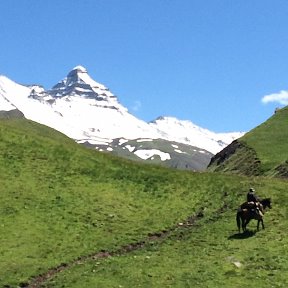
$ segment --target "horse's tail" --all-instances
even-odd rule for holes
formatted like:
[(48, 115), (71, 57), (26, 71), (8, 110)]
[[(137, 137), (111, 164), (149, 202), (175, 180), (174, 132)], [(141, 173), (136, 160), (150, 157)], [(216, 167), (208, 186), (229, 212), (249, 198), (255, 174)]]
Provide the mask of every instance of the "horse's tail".
[(240, 215), (241, 211), (238, 210), (236, 216), (236, 220), (239, 233), (240, 233), (241, 220), (241, 216)]

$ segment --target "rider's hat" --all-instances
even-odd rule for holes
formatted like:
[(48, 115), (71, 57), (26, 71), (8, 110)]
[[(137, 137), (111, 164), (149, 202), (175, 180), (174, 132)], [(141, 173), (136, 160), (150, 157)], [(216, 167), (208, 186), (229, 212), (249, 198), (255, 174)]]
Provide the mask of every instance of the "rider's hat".
[(249, 191), (251, 192), (255, 192), (255, 189), (254, 188), (250, 188)]

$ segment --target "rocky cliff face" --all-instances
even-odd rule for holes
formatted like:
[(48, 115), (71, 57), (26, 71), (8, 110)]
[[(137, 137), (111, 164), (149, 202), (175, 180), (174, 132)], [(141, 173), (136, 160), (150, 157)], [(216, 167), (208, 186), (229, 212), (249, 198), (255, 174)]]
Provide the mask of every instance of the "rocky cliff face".
[(261, 162), (258, 158), (255, 150), (247, 146), (244, 142), (240, 142), (239, 140), (235, 140), (229, 145), (221, 151), (214, 156), (212, 158), (208, 166), (208, 171), (223, 172), (227, 172), (231, 173), (244, 175), (249, 176), (254, 176), (261, 175)]

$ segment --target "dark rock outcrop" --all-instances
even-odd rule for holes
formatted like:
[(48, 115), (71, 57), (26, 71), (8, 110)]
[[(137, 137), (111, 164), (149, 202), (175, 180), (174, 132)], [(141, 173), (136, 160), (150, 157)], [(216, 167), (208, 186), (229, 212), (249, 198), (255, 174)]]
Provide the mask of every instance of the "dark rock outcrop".
[(243, 142), (238, 141), (240, 140), (235, 140), (229, 145), (221, 151), (214, 156), (212, 158), (208, 166), (208, 171), (220, 172), (224, 172), (249, 176), (257, 176), (262, 174), (261, 167), (261, 162), (257, 156), (256, 151), (250, 147)]
[(15, 110), (5, 111), (0, 111), (0, 119), (4, 119), (19, 118), (25, 118), (24, 114), (20, 111), (17, 109), (13, 109)]

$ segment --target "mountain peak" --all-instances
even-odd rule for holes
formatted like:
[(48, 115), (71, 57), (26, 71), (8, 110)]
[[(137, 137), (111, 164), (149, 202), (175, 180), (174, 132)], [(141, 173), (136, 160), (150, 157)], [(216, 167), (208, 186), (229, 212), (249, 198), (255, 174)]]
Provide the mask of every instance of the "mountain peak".
[(77, 66), (72, 69), (72, 71), (76, 71), (75, 70), (79, 73), (79, 72), (82, 73), (88, 73), (87, 69), (84, 67), (80, 65)]
[(76, 79), (82, 78), (81, 77), (81, 75), (85, 77), (86, 76), (89, 76), (89, 79), (90, 77), (88, 74), (88, 72), (86, 68), (80, 65), (79, 65), (75, 67), (68, 73), (67, 78), (72, 78), (77, 81)]
[[(71, 107), (71, 101), (77, 101), (74, 103), (82, 103), (82, 105), (86, 101), (88, 106), (94, 106), (113, 109), (119, 111), (126, 111), (127, 109), (121, 105), (118, 101), (116, 96), (107, 88), (103, 84), (99, 83), (92, 79), (88, 73), (86, 68), (80, 65), (78, 65), (71, 70), (66, 77), (59, 82), (49, 90), (45, 91), (45, 90), (38, 87), (32, 89), (29, 97), (46, 103), (53, 104), (63, 98), (65, 105), (69, 102)], [(78, 102), (80, 98), (82, 102)]]
[(86, 96), (89, 98), (94, 98), (98, 100), (102, 100), (103, 96), (113, 97), (114, 95), (103, 85), (93, 80), (88, 73), (87, 69), (79, 64), (71, 70), (66, 77), (52, 88), (49, 92), (52, 96), (61, 97), (70, 95)]

